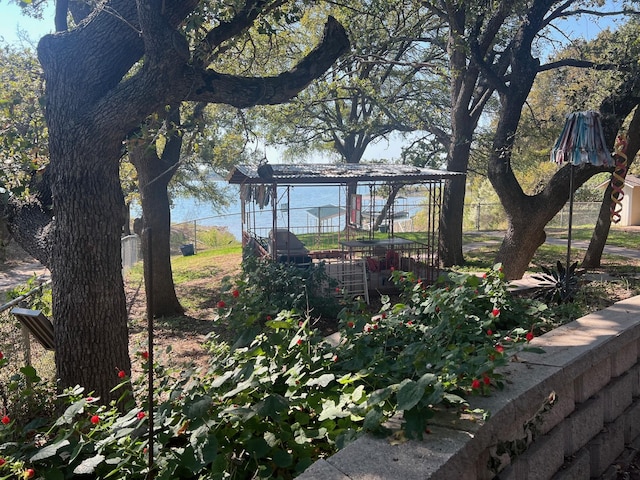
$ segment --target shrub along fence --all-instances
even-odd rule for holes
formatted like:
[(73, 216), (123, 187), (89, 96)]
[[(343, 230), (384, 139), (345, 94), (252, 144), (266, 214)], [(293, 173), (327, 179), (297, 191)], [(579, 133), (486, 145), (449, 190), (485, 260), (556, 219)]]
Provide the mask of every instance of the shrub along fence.
[[(544, 350), (545, 354), (521, 353), (503, 370), (509, 380), (503, 391), (488, 397), (476, 397), (470, 401), (470, 413), (459, 419), (455, 416), (438, 415), (423, 441), (405, 441), (397, 437), (386, 438), (362, 437), (328, 459), (315, 462), (299, 479), (303, 480), (391, 479), (499, 479), (503, 480), (599, 478), (615, 478), (615, 462), (629, 444), (637, 442), (640, 436), (640, 297), (634, 297), (560, 327), (530, 342)], [(482, 411), (490, 416), (484, 420)]]

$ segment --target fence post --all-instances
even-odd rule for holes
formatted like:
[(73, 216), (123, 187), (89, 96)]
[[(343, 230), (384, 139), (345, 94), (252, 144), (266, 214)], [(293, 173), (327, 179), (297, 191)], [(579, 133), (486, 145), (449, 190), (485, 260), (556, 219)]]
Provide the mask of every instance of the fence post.
[(194, 220), (194, 254), (198, 253), (197, 252), (197, 220)]

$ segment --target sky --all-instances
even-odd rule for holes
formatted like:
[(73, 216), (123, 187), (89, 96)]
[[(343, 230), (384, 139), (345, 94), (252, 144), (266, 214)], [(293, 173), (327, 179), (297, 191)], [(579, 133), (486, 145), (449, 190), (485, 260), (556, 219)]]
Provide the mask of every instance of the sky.
[(50, 6), (46, 9), (42, 20), (33, 19), (22, 14), (21, 9), (18, 5), (12, 3), (8, 3), (8, 0), (0, 0), (0, 36), (6, 43), (19, 44), (19, 39), (18, 30), (24, 30), (35, 46), (40, 37), (44, 36), (45, 34), (53, 32), (54, 28), (53, 2), (50, 2)]

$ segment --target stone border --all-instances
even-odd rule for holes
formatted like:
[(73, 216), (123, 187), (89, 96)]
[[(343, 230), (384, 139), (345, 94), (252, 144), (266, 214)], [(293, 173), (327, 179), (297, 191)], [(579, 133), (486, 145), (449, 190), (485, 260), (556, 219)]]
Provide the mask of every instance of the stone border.
[(562, 480), (600, 477), (640, 434), (640, 295), (581, 318), (533, 340), (532, 344), (545, 350), (544, 354), (520, 353), (504, 370), (507, 380), (505, 388), (489, 397), (472, 397), (471, 408), (480, 408), (491, 413), (489, 420), (441, 416), (422, 441), (410, 441), (393, 446), (387, 438), (362, 437), (327, 459), (316, 462), (298, 478), (304, 480), (440, 479), (481, 480), (496, 478), (507, 480), (553, 479)]

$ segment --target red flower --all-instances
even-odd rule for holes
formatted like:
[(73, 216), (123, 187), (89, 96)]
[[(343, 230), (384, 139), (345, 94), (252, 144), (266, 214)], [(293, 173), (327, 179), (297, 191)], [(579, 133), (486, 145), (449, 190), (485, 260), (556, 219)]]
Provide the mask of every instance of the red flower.
[(498, 344), (495, 348), (498, 353), (503, 353), (504, 351), (504, 347), (502, 345)]
[(381, 316), (382, 319), (386, 319), (387, 318), (387, 314), (386, 313), (382, 313)]
[(483, 377), (483, 381), (485, 385), (489, 385), (491, 381), (489, 377), (486, 375), (484, 376)]
[(485, 272), (482, 276), (483, 279), (486, 279), (487, 277), (487, 273)]
[(126, 377), (126, 373), (122, 370), (119, 370), (117, 374), (120, 379), (121, 377), (121, 379)]
[(347, 327), (350, 328), (354, 328), (355, 325), (354, 322), (350, 321), (347, 323)]
[(26, 478), (33, 478), (35, 475), (35, 470), (31, 468), (30, 468), (26, 470)]
[(4, 415), (0, 421), (5, 425), (9, 424), (11, 421), (9, 417), (10, 416)]
[(226, 303), (223, 301), (221, 300), (217, 302), (217, 308), (222, 309), (226, 307)]
[(303, 344), (303, 340), (302, 339), (298, 339), (297, 341), (297, 345), (301, 345)]
[(146, 415), (144, 411), (141, 411), (137, 413), (136, 417), (140, 420), (142, 420)]
[(144, 359), (148, 359), (149, 357), (149, 352), (147, 351), (142, 351), (141, 353), (140, 351), (140, 357), (141, 355)]
[(100, 417), (97, 415), (93, 415), (90, 420), (92, 424), (97, 425), (100, 421)]
[(493, 308), (492, 313), (493, 316), (496, 317), (500, 315), (500, 310), (497, 308)]
[(6, 460), (5, 459), (0, 457), (0, 466), (4, 465), (6, 462)]
[(336, 293), (340, 293), (341, 291), (340, 287), (336, 287), (335, 290)]
[(493, 335), (493, 333), (491, 329), (490, 329), (488, 330), (487, 331), (487, 335), (489, 336)]
[(528, 332), (526, 335), (526, 341), (529, 342), (534, 338), (534, 334), (532, 332)]
[(269, 315), (267, 315), (266, 318), (267, 321), (271, 321), (272, 319), (273, 318)]
[(237, 289), (235, 290), (233, 290), (232, 295), (235, 298), (239, 297), (240, 293)]
[(380, 327), (379, 326), (378, 324), (374, 324), (373, 327), (374, 330), (376, 330)]
[(0, 351), (0, 359), (3, 359), (4, 357), (3, 353)]
[(409, 326), (413, 325), (413, 323), (411, 320), (407, 322), (408, 327)]
[(474, 378), (471, 385), (472, 389), (476, 389), (480, 388), (481, 384), (479, 380)]

